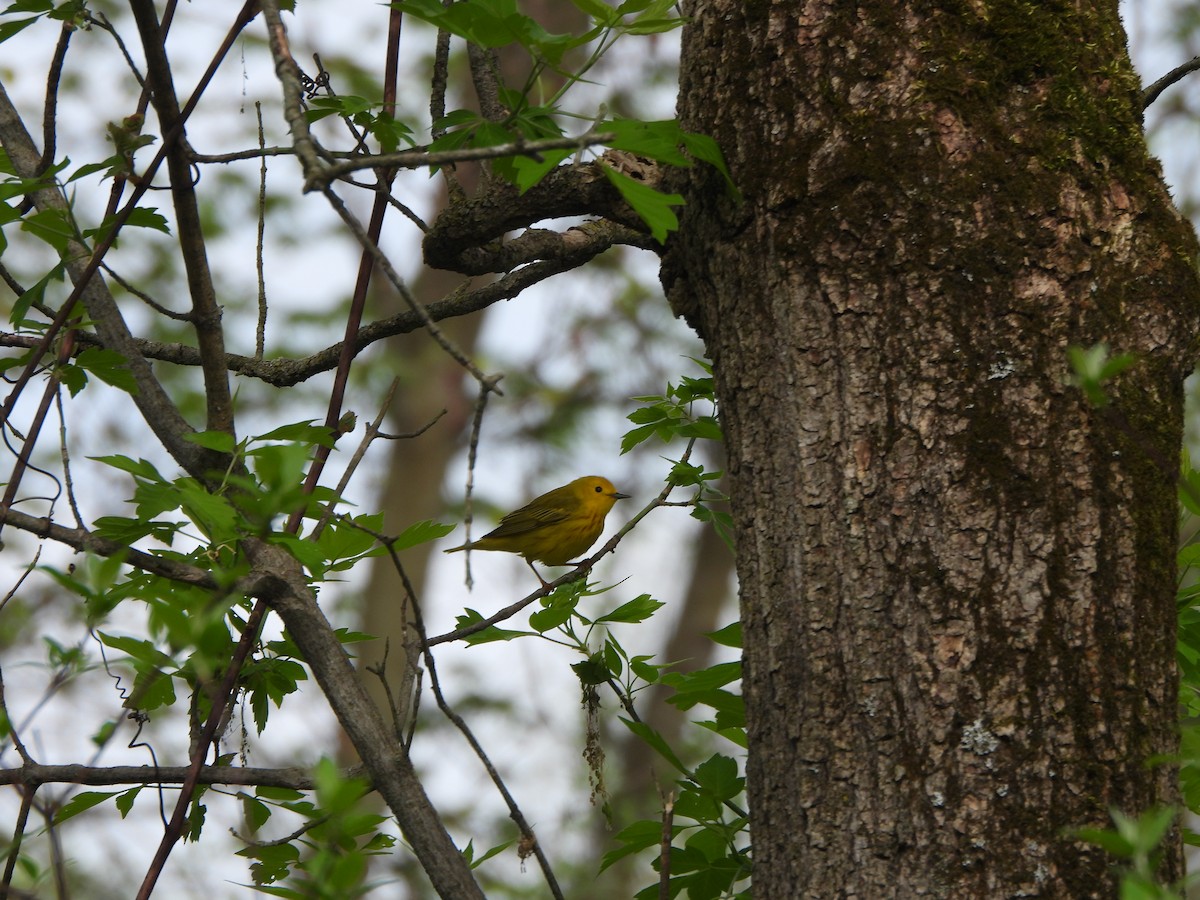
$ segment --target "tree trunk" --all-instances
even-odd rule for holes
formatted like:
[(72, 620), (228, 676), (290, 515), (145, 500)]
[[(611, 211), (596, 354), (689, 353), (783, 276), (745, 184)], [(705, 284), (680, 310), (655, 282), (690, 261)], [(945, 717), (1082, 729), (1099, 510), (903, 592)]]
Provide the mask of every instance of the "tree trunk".
[[(1064, 834), (1073, 826), (1107, 825), (1110, 806), (1133, 813), (1177, 799), (1176, 772), (1145, 761), (1176, 748), (1174, 467), (1181, 439), (1182, 391), (1200, 306), (1194, 235), (1174, 210), (1141, 132), (1138, 84), (1127, 57), (1115, 3), (859, 3), (709, 0), (686, 9), (680, 111), (683, 127), (717, 138), (744, 198), (732, 200), (712, 170), (692, 169), (681, 229), (664, 260), (663, 279), (675, 308), (699, 329), (714, 363), (729, 456), (744, 626), (755, 896), (767, 897), (1113, 897), (1112, 859)], [(1113, 389), (1115, 406), (1096, 412), (1067, 382), (1066, 347), (1103, 341), (1139, 358)], [(1183, 870), (1178, 834), (1171, 837), (1160, 874), (1173, 879)]]

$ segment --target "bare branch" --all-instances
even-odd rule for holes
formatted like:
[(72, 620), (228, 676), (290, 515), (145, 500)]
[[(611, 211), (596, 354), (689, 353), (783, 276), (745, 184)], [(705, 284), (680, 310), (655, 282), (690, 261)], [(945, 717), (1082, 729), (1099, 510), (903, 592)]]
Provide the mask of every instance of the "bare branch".
[(1147, 108), (1169, 87), (1181, 80), (1187, 75), (1200, 69), (1200, 56), (1197, 56), (1173, 69), (1144, 89), (1141, 94), (1141, 103), (1143, 111)]
[(321, 168), (316, 142), (312, 137), (303, 110), (299, 67), (293, 58), (277, 0), (263, 0), (261, 6), (267, 26), (270, 49), (276, 65), (276, 73), (283, 88), (284, 102), (284, 115), (291, 130), (294, 149), (300, 161), (307, 181), (318, 173)]
[[(80, 765), (45, 765), (29, 761), (18, 768), (0, 769), (0, 785), (21, 785), (32, 788), (45, 784), (60, 783), (93, 786), (168, 784), (182, 784), (187, 777), (189, 766), (126, 766), (96, 767)], [(253, 786), (287, 788), (297, 790), (313, 790), (315, 786), (310, 768), (303, 767), (264, 768), (221, 766), (201, 766), (197, 778), (198, 783), (208, 785)], [(355, 765), (347, 774), (354, 777), (364, 777), (363, 767)]]

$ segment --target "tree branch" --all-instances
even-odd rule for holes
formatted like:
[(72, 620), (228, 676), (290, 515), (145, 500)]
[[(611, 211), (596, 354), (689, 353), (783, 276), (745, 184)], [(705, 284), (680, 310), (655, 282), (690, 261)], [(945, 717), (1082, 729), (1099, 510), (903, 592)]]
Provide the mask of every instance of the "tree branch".
[[(50, 765), (28, 762), (20, 767), (0, 769), (0, 785), (20, 785), (33, 788), (46, 784), (59, 783), (95, 786), (162, 784), (182, 784), (187, 777), (189, 766), (124, 766), (96, 767), (81, 765)], [(285, 788), (297, 790), (314, 790), (315, 786), (310, 768), (304, 767), (259, 768), (255, 767), (203, 766), (199, 769), (198, 783), (210, 785), (257, 786)], [(347, 773), (355, 777), (363, 777), (362, 766), (355, 766)]]
[(1200, 70), (1200, 56), (1197, 56), (1173, 69), (1144, 89), (1141, 94), (1141, 104), (1143, 111), (1147, 108), (1169, 87), (1173, 85), (1192, 72)]
[[(206, 245), (186, 147), (185, 130), (157, 17), (152, 0), (131, 0), (131, 7), (147, 60), (147, 81), (164, 136), (164, 146), (181, 252), (192, 304), (191, 321), (196, 334), (205, 386), (207, 429), (234, 434), (233, 410), (226, 366), (221, 317), (206, 253)], [(243, 10), (242, 21), (249, 21)]]
[[(69, 242), (65, 260), (65, 266), (104, 346), (122, 355), (137, 385), (134, 400), (147, 423), (170, 454), (191, 474), (202, 475), (207, 467), (208, 453), (183, 438), (194, 432), (156, 379), (146, 359), (141, 355), (124, 319), (103, 280), (96, 275), (99, 251), (111, 244), (110, 240), (97, 248), (97, 254), (76, 241)], [(35, 179), (39, 172), (40, 157), (26, 128), (2, 83), (0, 83), (0, 140), (19, 178)], [(56, 186), (49, 184), (30, 193), (35, 204), (41, 210), (54, 210), (67, 217), (71, 215), (68, 202)], [(4, 406), (7, 413), (15, 399), (11, 394)], [(63, 322), (71, 305), (69, 301), (63, 310)], [(126, 206), (127, 216), (132, 206)]]
[(264, 597), (281, 619), (308, 664), (339, 721), (365, 765), (374, 785), (395, 815), (404, 835), (440, 896), (457, 900), (484, 899), (461, 852), (456, 848), (424, 790), (409, 757), (388, 728), (379, 709), (374, 705), (343, 647), (317, 603), (297, 562), (280, 548), (255, 539), (244, 542), (247, 555), (255, 569), (270, 580)]
[(124, 563), (150, 573), (185, 584), (215, 590), (220, 587), (208, 571), (183, 563), (150, 554), (117, 542), (100, 537), (87, 530), (57, 525), (47, 518), (38, 518), (24, 514), (12, 509), (0, 509), (0, 525), (8, 525), (38, 537), (49, 539), (81, 551), (92, 553), (104, 557), (121, 557)]
[[(658, 183), (659, 167), (620, 151), (608, 151), (601, 162), (577, 166), (560, 166), (523, 194), (508, 183), (497, 183), (481, 195), (446, 208), (426, 235), (422, 246), (428, 265), (472, 275), (509, 271), (532, 260), (552, 256), (557, 241), (566, 241), (571, 232), (561, 233), (534, 229), (510, 241), (503, 240), (506, 234), (545, 219), (597, 214), (624, 228), (628, 239), (621, 243), (636, 243), (646, 249), (662, 249), (647, 233), (646, 225), (629, 207), (599, 168), (607, 164), (650, 185)], [(596, 222), (584, 227), (599, 227)]]

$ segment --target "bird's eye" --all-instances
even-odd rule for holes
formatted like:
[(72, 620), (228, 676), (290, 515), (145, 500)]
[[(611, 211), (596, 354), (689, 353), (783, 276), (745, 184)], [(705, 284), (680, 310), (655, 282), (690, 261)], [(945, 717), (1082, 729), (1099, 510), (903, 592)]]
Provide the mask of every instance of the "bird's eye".
[(602, 493), (604, 491), (603, 490), (602, 486), (597, 485), (594, 490), (598, 493)]

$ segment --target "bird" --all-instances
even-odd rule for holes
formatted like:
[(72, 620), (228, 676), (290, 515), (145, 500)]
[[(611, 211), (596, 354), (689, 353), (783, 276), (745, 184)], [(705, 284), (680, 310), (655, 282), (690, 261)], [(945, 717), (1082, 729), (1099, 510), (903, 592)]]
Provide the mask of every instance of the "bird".
[(538, 561), (551, 566), (578, 565), (569, 560), (584, 553), (596, 542), (602, 531), (606, 516), (618, 500), (630, 498), (627, 494), (618, 491), (608, 479), (593, 475), (582, 477), (539, 496), (520, 508), (503, 516), (497, 528), (478, 539), (443, 551), (449, 553), (467, 550), (505, 551), (521, 555), (543, 585), (547, 583), (532, 563)]

